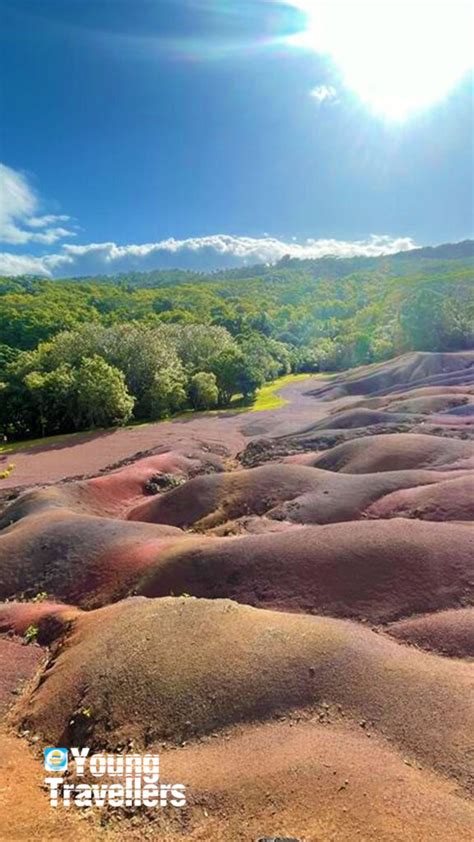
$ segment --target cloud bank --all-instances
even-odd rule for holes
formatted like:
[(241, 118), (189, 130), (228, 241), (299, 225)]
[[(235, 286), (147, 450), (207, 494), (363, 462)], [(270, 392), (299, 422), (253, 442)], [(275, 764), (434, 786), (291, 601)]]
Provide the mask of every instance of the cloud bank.
[(307, 239), (300, 243), (295, 237), (289, 242), (268, 235), (253, 237), (219, 234), (178, 240), (171, 238), (152, 243), (119, 245), (114, 242), (79, 244), (65, 242), (55, 251), (39, 255), (23, 251), (24, 247), (40, 244), (44, 247), (76, 235), (75, 231), (58, 224), (70, 222), (70, 216), (39, 213), (42, 203), (24, 174), (0, 163), (0, 242), (20, 249), (0, 253), (0, 274), (14, 276), (25, 274), (53, 277), (66, 277), (173, 268), (179, 268), (206, 272), (227, 268), (236, 268), (260, 263), (273, 264), (286, 255), (296, 258), (317, 258), (331, 255), (339, 257), (376, 256), (410, 249), (416, 247), (412, 239), (405, 237), (394, 238), (386, 235), (373, 235), (367, 240), (354, 242), (329, 239)]
[(77, 276), (172, 268), (191, 269), (197, 271), (212, 271), (225, 268), (234, 268), (261, 263), (273, 264), (286, 255), (300, 259), (330, 256), (342, 257), (364, 256), (369, 257), (409, 250), (416, 247), (415, 241), (407, 237), (394, 238), (386, 235), (372, 235), (369, 239), (361, 241), (346, 241), (331, 239), (308, 239), (303, 242), (292, 241), (288, 242), (268, 236), (257, 238), (217, 234), (210, 236), (178, 240), (173, 238), (154, 243), (121, 245), (111, 242), (81, 245), (64, 244), (59, 252), (41, 256), (17, 255), (6, 252), (0, 254), (0, 273), (9, 275), (36, 274), (52, 277)]

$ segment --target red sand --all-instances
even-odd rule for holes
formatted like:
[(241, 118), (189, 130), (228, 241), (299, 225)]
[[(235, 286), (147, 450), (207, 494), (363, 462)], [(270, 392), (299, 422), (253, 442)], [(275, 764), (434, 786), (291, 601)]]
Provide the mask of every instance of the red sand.
[(76, 514), (67, 510), (57, 510), (27, 517), (0, 533), (0, 599), (10, 598), (26, 592), (30, 598), (41, 592), (68, 602), (91, 605), (102, 604), (124, 596), (149, 564), (155, 564), (163, 552), (177, 540), (189, 541), (179, 530), (169, 526), (140, 524), (94, 516)]
[(462, 658), (474, 658), (474, 607), (449, 610), (403, 620), (388, 627), (387, 631), (396, 638), (416, 645), (422, 648), (435, 651), (447, 655)]
[(425, 468), (439, 470), (465, 467), (465, 460), (474, 458), (474, 442), (413, 433), (394, 433), (389, 435), (366, 436), (340, 444), (328, 451), (313, 455), (314, 459), (304, 462), (323, 469), (350, 473), (365, 473)]
[(132, 521), (169, 524), (183, 528), (192, 526), (200, 530), (207, 530), (227, 521), (249, 515), (267, 515), (271, 518), (307, 523), (330, 523), (356, 519), (367, 513), (369, 504), (401, 489), (440, 483), (448, 479), (465, 476), (463, 471), (446, 472), (421, 470), (387, 471), (370, 474), (346, 474), (299, 465), (293, 457), (293, 464), (288, 460), (283, 464), (268, 464), (253, 469), (198, 477), (166, 494), (148, 498), (130, 511), (127, 516)]
[(241, 537), (204, 539), (186, 544), (178, 542), (164, 554), (156, 565), (149, 568), (137, 586), (138, 592), (151, 596), (186, 593), (206, 598), (227, 597), (242, 603), (270, 608), (371, 620), (377, 622), (458, 605), (474, 598), (474, 524), (456, 523), (433, 523), (395, 518), (388, 520), (366, 520), (322, 526), (307, 526), (294, 531)]
[[(474, 536), (473, 532), (474, 416), (470, 415), (474, 385), (474, 351), (460, 354), (414, 354), (342, 375), (325, 384), (317, 379), (295, 382), (283, 390), (288, 406), (269, 412), (189, 416), (169, 422), (95, 434), (3, 457), (17, 466), (1, 490), (58, 483), (28, 491), (0, 513), (0, 598), (17, 599), (0, 606), (0, 707), (11, 707), (0, 741), (10, 775), (0, 787), (0, 839), (97, 840), (253, 840), (274, 835), (321, 842), (361, 839), (365, 842), (466, 842), (474, 836), (472, 737), (474, 727), (473, 668)], [(58, 821), (38, 787), (40, 764), (24, 742), (10, 736), (13, 727), (25, 728), (36, 743), (85, 744), (99, 748), (129, 744), (161, 751), (167, 772), (190, 786), (190, 802), (178, 818), (167, 813), (132, 820), (97, 812), (95, 820), (77, 822), (71, 814)], [(40, 645), (26, 646), (19, 638), (31, 624), (37, 626)], [(106, 473), (105, 468), (128, 462), (123, 469)], [(242, 471), (241, 465), (266, 465)], [(75, 475), (80, 481), (56, 482)]]
[(382, 498), (370, 506), (366, 511), (367, 516), (383, 518), (396, 517), (406, 517), (437, 521), (447, 521), (451, 520), (468, 521), (474, 521), (474, 473), (457, 478), (451, 478), (430, 487), (425, 486), (395, 491)]
[[(169, 598), (160, 600), (134, 599), (78, 616), (48, 670), (48, 676), (18, 705), (14, 719), (52, 744), (74, 744), (86, 726), (88, 745), (114, 746), (131, 737), (138, 748), (151, 740), (181, 742), (237, 722), (268, 718), (273, 714), (303, 706), (319, 712), (326, 704), (331, 718), (339, 718), (339, 705), (346, 721), (356, 725), (362, 720), (426, 766), (452, 776), (468, 789), (474, 783), (469, 755), (474, 725), (471, 665), (417, 651), (352, 622), (264, 611), (221, 600), (210, 601), (187, 598)], [(87, 721), (80, 713), (84, 707), (90, 711)]]
[(17, 700), (17, 695), (26, 685), (35, 674), (44, 658), (43, 650), (35, 645), (27, 645), (17, 638), (12, 640), (0, 638), (0, 716), (5, 714), (6, 710)]
[(45, 632), (50, 628), (54, 628), (54, 638), (64, 631), (64, 624), (78, 616), (79, 611), (76, 607), (46, 600), (38, 602), (20, 602), (12, 601), (0, 604), (0, 633), (6, 632), (22, 637), (30, 626), (34, 626)]

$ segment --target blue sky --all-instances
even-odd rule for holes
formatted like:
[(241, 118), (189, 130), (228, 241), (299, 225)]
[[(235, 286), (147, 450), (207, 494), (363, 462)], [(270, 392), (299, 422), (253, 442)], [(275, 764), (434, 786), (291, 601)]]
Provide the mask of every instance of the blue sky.
[[(440, 3), (441, 17), (432, 25), (433, 3), (420, 3), (415, 56), (410, 56), (410, 14), (403, 0), (398, 1), (388, 32), (368, 2), (341, 3), (325, 34), (301, 2), (285, 4), (265, 0), (61, 0), (0, 0), (1, 122), (0, 272), (37, 272), (59, 276), (175, 266), (204, 269), (276, 260), (287, 252), (297, 255), (373, 253), (467, 238), (473, 235), (473, 150), (472, 71), (464, 63), (467, 3)], [(443, 36), (445, 61), (435, 60)]]

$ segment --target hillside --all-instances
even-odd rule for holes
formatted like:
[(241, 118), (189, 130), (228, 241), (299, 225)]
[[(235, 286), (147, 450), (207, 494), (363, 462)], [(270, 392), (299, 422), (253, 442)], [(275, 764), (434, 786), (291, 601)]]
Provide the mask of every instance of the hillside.
[(205, 276), (178, 271), (54, 281), (31, 278), (0, 279), (0, 383), (2, 387), (1, 429), (8, 439), (28, 438), (166, 417), (186, 408), (203, 409), (228, 406), (238, 395), (250, 402), (262, 384), (289, 373), (337, 371), (385, 360), (408, 351), (459, 352), (474, 346), (474, 298), (472, 241), (401, 253), (392, 257), (307, 260), (284, 259), (277, 264)]

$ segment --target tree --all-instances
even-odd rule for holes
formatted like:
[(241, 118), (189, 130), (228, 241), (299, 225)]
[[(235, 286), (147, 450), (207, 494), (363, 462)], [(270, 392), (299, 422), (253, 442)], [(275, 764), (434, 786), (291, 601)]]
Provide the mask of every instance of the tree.
[(187, 401), (186, 386), (186, 380), (181, 370), (164, 369), (155, 375), (153, 384), (150, 390), (150, 417), (155, 418), (160, 418), (165, 417), (184, 408)]
[(10, 363), (14, 362), (17, 358), (20, 352), (16, 349), (4, 344), (0, 344), (0, 372), (6, 368)]
[(264, 379), (262, 372), (253, 362), (246, 359), (242, 351), (233, 349), (227, 349), (217, 356), (213, 364), (213, 372), (216, 376), (219, 393), (219, 402), (224, 405), (228, 405), (234, 395), (241, 393), (246, 399), (250, 398), (263, 383)]
[(33, 371), (25, 376), (24, 382), (31, 395), (32, 400), (37, 408), (37, 414), (42, 436), (66, 430), (73, 427), (76, 407), (76, 383), (73, 370), (69, 365), (64, 364), (50, 372)]
[(167, 328), (151, 326), (132, 322), (105, 327), (98, 325), (84, 325), (71, 332), (64, 332), (55, 337), (49, 347), (46, 365), (54, 367), (66, 360), (76, 367), (83, 357), (99, 356), (123, 373), (128, 391), (135, 399), (134, 416), (138, 418), (156, 417), (156, 376), (168, 371), (175, 380), (182, 377), (183, 367)]
[(219, 392), (217, 384), (217, 380), (215, 374), (208, 372), (198, 372), (190, 378), (189, 391), (189, 398), (194, 409), (200, 410), (211, 409), (217, 405), (219, 397)]
[(293, 349), (292, 354), (292, 368), (294, 372), (302, 373), (319, 371), (319, 359), (315, 349), (310, 347), (300, 348), (298, 347)]
[(28, 385), (28, 375), (41, 372), (40, 356), (38, 351), (20, 353), (16, 359), (6, 365), (2, 375), (2, 379), (4, 386), (0, 403), (0, 422), (3, 433), (9, 437), (14, 436), (30, 437), (43, 433), (42, 419), (38, 410), (38, 397), (35, 391), (40, 385), (38, 381), (33, 378), (30, 389)]
[(343, 349), (340, 343), (337, 342), (333, 339), (325, 338), (319, 340), (314, 347), (318, 368), (321, 371), (326, 371), (337, 370), (342, 367), (341, 363), (343, 355)]
[(134, 404), (134, 400), (128, 393), (123, 373), (98, 356), (90, 358), (84, 358), (76, 374), (75, 381), (77, 400), (78, 426), (93, 427), (125, 424), (131, 417)]
[(186, 371), (191, 374), (209, 371), (213, 361), (218, 354), (224, 350), (237, 347), (235, 341), (227, 330), (221, 326), (198, 324), (188, 324), (190, 325), (168, 326), (165, 335), (168, 341), (172, 342), (181, 361)]
[(248, 365), (252, 370), (259, 381), (259, 386), (266, 381), (273, 380), (281, 374), (286, 374), (290, 370), (288, 350), (280, 343), (263, 335), (256, 333), (251, 333), (250, 335), (239, 339), (239, 346), (244, 357)]
[(448, 351), (470, 346), (473, 336), (473, 329), (472, 322), (460, 306), (451, 298), (430, 288), (425, 287), (407, 298), (403, 303), (400, 309), (399, 320), (406, 349), (434, 351), (444, 350)]

